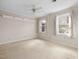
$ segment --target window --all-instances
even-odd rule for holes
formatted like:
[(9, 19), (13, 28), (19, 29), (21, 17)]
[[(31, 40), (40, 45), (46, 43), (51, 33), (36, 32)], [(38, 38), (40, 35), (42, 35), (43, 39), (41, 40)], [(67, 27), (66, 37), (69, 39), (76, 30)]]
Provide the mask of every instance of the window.
[(40, 19), (39, 24), (40, 33), (41, 32), (46, 32), (46, 19)]
[(56, 21), (56, 34), (59, 35), (64, 35), (70, 37), (71, 35), (71, 17), (70, 13), (66, 13), (68, 14), (65, 14), (57, 16)]

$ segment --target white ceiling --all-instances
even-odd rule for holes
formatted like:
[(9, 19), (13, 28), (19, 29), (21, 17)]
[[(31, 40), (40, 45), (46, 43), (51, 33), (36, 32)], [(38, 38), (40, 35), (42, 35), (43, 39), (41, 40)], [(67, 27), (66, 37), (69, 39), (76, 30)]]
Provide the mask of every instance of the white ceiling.
[[(45, 15), (49, 13), (58, 11), (72, 6), (73, 5), (77, 3), (77, 0), (57, 0), (56, 2), (52, 2), (52, 0), (0, 0), (0, 10), (4, 10), (16, 13), (18, 15), (29, 17), (40, 17)], [(36, 11), (36, 13), (34, 13), (30, 10), (28, 9), (31, 8), (31, 5), (36, 5), (36, 7), (42, 7), (42, 9)]]

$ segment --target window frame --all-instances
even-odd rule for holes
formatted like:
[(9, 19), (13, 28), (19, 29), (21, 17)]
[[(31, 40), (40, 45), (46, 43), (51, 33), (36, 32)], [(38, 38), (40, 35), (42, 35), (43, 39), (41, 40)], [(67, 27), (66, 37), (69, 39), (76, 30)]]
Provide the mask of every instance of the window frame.
[[(55, 25), (56, 29), (56, 35), (62, 36), (66, 37), (64, 36), (68, 37), (72, 37), (72, 33), (73, 35), (72, 30), (72, 18), (71, 13), (64, 13), (66, 14), (57, 15), (56, 18), (56, 22), (55, 20), (56, 26)], [(59, 28), (58, 24), (57, 24), (59, 19), (57, 18), (64, 17), (62, 16), (69, 17), (69, 21), (70, 23), (69, 24), (70, 28), (70, 32), (69, 36), (63, 33), (59, 33)]]
[[(42, 17), (44, 18), (40, 18), (39, 21), (39, 33), (44, 33), (46, 33), (47, 27), (47, 21), (46, 17)], [(45, 24), (45, 31), (43, 32), (42, 29), (42, 24), (41, 26), (42, 22), (42, 21), (46, 21)]]

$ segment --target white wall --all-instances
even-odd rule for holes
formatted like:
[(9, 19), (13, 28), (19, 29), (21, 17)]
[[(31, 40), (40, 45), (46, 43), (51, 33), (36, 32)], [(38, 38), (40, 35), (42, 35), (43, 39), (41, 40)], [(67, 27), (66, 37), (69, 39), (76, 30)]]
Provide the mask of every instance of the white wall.
[(35, 38), (36, 38), (36, 20), (27, 18), (26, 17), (24, 22), (24, 20), (20, 20), (14, 19), (4, 18), (0, 16), (0, 44), (4, 44), (9, 42), (13, 42), (17, 41), (30, 39)]
[[(61, 11), (54, 13), (48, 14), (50, 15), (45, 16), (47, 19), (47, 32), (45, 33), (40, 33), (38, 30), (38, 37), (43, 39), (51, 41), (55, 43), (61, 44), (66, 46), (73, 47), (77, 48), (77, 40), (78, 42), (77, 36), (78, 32), (77, 34), (78, 29), (77, 31), (78, 23), (77, 24), (78, 20), (77, 17), (78, 19), (77, 10), (77, 5), (72, 7), (71, 8), (65, 9)], [(73, 27), (72, 33), (72, 37), (71, 38), (65, 37), (61, 36), (63, 37), (57, 36), (56, 37), (55, 30), (55, 20), (56, 16), (61, 14), (68, 13), (68, 12), (72, 13), (72, 29)], [(39, 18), (39, 20), (40, 20), (40, 19)], [(38, 22), (39, 22), (39, 21), (38, 20)]]

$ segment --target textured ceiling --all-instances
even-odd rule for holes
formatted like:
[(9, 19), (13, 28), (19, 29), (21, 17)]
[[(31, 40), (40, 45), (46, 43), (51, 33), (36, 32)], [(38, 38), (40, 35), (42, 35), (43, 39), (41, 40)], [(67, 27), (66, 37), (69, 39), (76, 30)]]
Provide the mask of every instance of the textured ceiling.
[[(52, 0), (0, 0), (0, 10), (3, 10), (13, 12), (17, 14), (18, 15), (30, 17), (40, 17), (52, 12), (55, 12), (69, 7), (77, 3), (77, 0), (57, 0), (56, 2), (52, 2)], [(30, 8), (31, 8), (33, 4), (34, 5), (38, 8), (41, 7), (41, 9), (37, 10), (34, 14)]]

